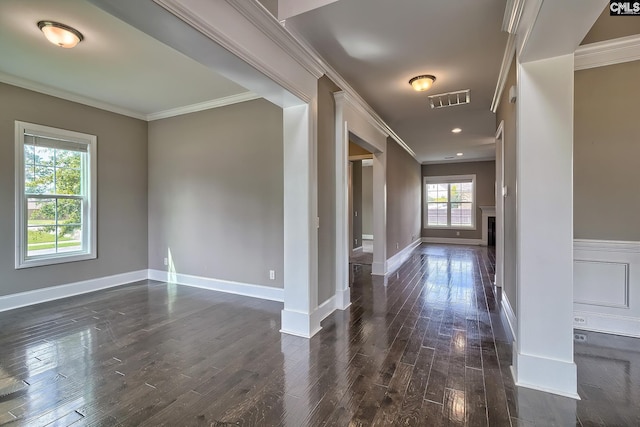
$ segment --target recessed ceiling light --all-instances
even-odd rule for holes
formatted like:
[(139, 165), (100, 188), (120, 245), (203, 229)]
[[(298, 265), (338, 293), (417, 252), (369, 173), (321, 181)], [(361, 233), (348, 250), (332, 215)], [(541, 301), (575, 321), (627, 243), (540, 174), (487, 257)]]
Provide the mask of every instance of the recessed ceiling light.
[(453, 133), (459, 133), (463, 130), (460, 128), (455, 128), (450, 131)]
[(420, 75), (413, 78), (409, 80), (409, 84), (417, 91), (425, 91), (429, 89), (435, 81), (436, 77), (432, 75)]
[(78, 43), (84, 39), (83, 35), (80, 32), (73, 28), (61, 23), (50, 21), (40, 21), (37, 25), (44, 34), (48, 41), (58, 46), (65, 48), (74, 48)]
[(463, 156), (463, 153), (461, 152), (459, 152), (456, 154), (458, 157)]

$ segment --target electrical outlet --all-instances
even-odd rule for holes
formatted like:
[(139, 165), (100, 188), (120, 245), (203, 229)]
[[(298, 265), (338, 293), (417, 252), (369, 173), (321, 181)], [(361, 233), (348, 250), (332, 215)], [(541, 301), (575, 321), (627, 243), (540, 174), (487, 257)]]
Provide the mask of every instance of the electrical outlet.
[(458, 230), (456, 233), (456, 236), (460, 236), (460, 232)]
[(586, 324), (586, 318), (581, 316), (574, 316), (574, 324)]
[(587, 336), (584, 334), (579, 333), (575, 333), (574, 336), (574, 341), (582, 342), (586, 342), (587, 340)]
[(396, 243), (396, 249), (399, 249), (399, 243)]
[(168, 266), (168, 258), (165, 257), (164, 260), (164, 265), (167, 266)]
[(269, 270), (269, 279), (271, 280), (275, 280), (275, 270)]

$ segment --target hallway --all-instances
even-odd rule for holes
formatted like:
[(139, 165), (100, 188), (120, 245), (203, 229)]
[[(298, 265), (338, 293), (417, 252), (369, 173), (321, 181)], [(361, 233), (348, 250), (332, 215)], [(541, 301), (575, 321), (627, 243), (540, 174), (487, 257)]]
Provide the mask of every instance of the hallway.
[(332, 425), (373, 425), (564, 426), (575, 425), (640, 426), (640, 346), (638, 340), (580, 332), (576, 351), (581, 401), (515, 387), (510, 376), (511, 346), (503, 330), (489, 277), (493, 275), (493, 252), (487, 248), (422, 244), (385, 286), (374, 278), (372, 284), (368, 266), (355, 267), (351, 309), (336, 312), (323, 322), (323, 330), (310, 340), (279, 333), (280, 303), (149, 281), (53, 302), (0, 314), (0, 425), (149, 425), (271, 425), (301, 426)]

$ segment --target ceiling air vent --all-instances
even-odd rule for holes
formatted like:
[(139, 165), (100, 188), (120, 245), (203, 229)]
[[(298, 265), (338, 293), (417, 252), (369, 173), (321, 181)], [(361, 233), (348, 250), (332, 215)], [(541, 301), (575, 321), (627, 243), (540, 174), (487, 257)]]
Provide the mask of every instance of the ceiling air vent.
[(464, 90), (439, 94), (428, 96), (431, 108), (440, 108), (449, 107), (453, 106), (466, 104), (470, 103), (470, 90)]

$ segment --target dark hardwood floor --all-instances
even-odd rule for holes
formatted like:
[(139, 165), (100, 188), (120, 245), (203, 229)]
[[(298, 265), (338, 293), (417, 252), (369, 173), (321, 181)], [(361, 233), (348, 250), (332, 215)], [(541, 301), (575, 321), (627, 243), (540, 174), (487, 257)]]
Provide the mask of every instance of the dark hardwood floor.
[(311, 340), (279, 334), (281, 304), (198, 289), (147, 281), (0, 314), (0, 425), (53, 426), (222, 426), (229, 425), (290, 426), (416, 426), (640, 426), (640, 340), (577, 331), (576, 360), (578, 366), (580, 401), (514, 386), (510, 373), (511, 345), (501, 323), (499, 305), (489, 279), (493, 274), (493, 254), (488, 248), (421, 245), (386, 285), (371, 276), (369, 266), (355, 266), (351, 309), (335, 313), (323, 322), (323, 330)]

